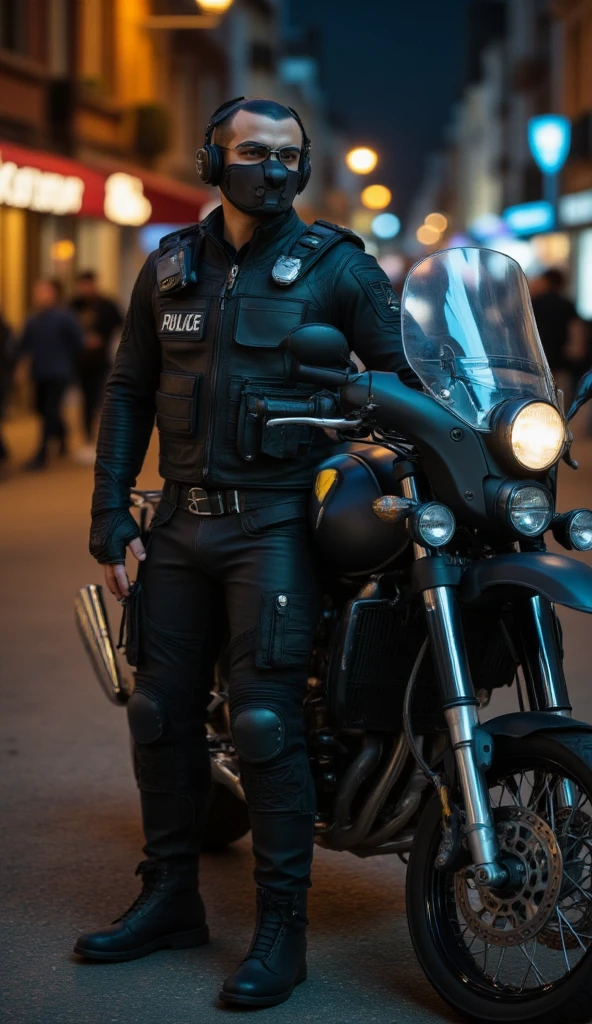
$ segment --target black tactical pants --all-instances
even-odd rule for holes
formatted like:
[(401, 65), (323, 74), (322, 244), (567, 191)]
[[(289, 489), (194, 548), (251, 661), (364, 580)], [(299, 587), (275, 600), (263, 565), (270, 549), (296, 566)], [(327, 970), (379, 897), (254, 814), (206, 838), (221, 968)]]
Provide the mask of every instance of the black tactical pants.
[(308, 885), (314, 817), (314, 792), (306, 750), (302, 705), (306, 685), (308, 662), (319, 606), (304, 508), (278, 496), (278, 504), (241, 513), (214, 517), (197, 516), (162, 501), (155, 516), (149, 538), (146, 562), (141, 566), (141, 658), (136, 677), (136, 687), (128, 706), (130, 725), (136, 744), (136, 772), (141, 793), (147, 857), (194, 861), (198, 853), (210, 775), (204, 724), (210, 689), (212, 650), (225, 607), (230, 633), (229, 703), (232, 736), (240, 759), (241, 775), (251, 817), (257, 883), (285, 892)]

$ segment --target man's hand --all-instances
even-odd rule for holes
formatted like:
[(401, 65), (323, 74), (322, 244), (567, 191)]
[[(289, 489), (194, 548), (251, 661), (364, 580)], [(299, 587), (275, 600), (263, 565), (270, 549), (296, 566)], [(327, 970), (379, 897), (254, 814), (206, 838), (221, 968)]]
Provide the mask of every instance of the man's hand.
[(92, 556), (105, 566), (105, 578), (108, 589), (119, 599), (128, 596), (130, 587), (125, 567), (125, 554), (128, 547), (138, 561), (143, 561), (147, 555), (140, 537), (140, 528), (128, 509), (120, 509), (97, 514), (92, 518), (89, 549)]
[[(119, 600), (125, 597), (129, 594), (130, 586), (125, 564), (105, 564), (105, 582), (110, 592)], [(131, 541), (128, 547), (131, 552), (138, 561), (143, 561), (146, 557), (146, 551), (139, 537)]]

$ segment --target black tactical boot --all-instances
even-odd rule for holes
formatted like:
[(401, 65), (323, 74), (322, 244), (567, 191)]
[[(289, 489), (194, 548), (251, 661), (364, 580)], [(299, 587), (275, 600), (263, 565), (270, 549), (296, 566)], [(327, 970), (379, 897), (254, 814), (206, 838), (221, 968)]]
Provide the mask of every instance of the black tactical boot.
[(219, 995), (224, 1003), (257, 1007), (273, 1006), (288, 999), (296, 985), (305, 980), (307, 972), (305, 931), (307, 923), (306, 912), (307, 890), (301, 890), (291, 896), (280, 896), (266, 889), (257, 888), (257, 921), (252, 941), (246, 956), (234, 974), (227, 978)]
[(205, 910), (198, 890), (196, 869), (192, 866), (188, 867), (172, 863), (147, 860), (141, 863), (135, 873), (142, 875), (143, 889), (128, 910), (108, 927), (79, 937), (73, 951), (80, 956), (91, 959), (112, 962), (131, 960), (164, 948), (182, 949), (208, 943), (209, 933), (205, 920)]
[(254, 875), (257, 886), (257, 922), (252, 942), (246, 956), (235, 973), (224, 982), (220, 995), (221, 1001), (248, 1006), (272, 1006), (288, 999), (294, 987), (306, 979), (306, 901), (310, 878), (314, 825), (314, 815), (310, 813), (260, 813), (251, 811), (250, 817), (256, 866)]

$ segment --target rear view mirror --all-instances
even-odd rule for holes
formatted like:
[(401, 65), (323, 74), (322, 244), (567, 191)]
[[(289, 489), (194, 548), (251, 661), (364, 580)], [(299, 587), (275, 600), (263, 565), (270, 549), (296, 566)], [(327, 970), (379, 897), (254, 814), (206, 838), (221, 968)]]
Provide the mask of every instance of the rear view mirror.
[(332, 325), (319, 323), (302, 324), (295, 329), (283, 340), (282, 345), (296, 363), (310, 366), (346, 368), (350, 366), (349, 351), (349, 345), (344, 335)]
[(580, 378), (572, 402), (567, 414), (567, 420), (570, 421), (584, 404), (592, 398), (592, 368)]

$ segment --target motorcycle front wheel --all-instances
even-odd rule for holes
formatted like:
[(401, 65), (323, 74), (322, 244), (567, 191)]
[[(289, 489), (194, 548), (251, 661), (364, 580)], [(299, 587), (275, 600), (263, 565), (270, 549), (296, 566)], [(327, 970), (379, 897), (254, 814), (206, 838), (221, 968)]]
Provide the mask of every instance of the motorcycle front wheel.
[(592, 734), (568, 732), (534, 734), (520, 739), (496, 738), (494, 761), (488, 776), (492, 807), (502, 855), (521, 867), (510, 890), (498, 891), (478, 885), (467, 869), (447, 873), (435, 870), (435, 862), (441, 838), (441, 804), (436, 794), (428, 804), (419, 823), (409, 861), (407, 876), (407, 912), (413, 945), (425, 975), (444, 1000), (464, 1017), (482, 1022), (536, 1022), (540, 1024), (584, 1024), (592, 1019)]

